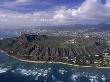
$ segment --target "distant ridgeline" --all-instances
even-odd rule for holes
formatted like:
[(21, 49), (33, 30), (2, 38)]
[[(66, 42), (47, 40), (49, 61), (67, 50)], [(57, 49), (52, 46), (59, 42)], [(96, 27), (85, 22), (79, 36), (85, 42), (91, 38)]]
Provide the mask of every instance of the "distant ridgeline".
[(109, 46), (106, 41), (100, 38), (96, 37), (91, 37), (85, 38), (81, 36), (75, 37), (57, 36), (38, 35), (36, 35), (38, 34), (22, 34), (21, 36), (12, 38), (8, 38), (6, 39), (0, 40), (0, 49), (6, 51), (9, 55), (14, 56), (21, 59), (26, 60), (39, 61), (43, 61), (50, 62), (48, 61), (68, 63), (75, 65), (79, 65), (84, 66), (88, 65), (93, 66), (110, 66), (109, 61), (110, 58), (109, 53), (110, 53)]

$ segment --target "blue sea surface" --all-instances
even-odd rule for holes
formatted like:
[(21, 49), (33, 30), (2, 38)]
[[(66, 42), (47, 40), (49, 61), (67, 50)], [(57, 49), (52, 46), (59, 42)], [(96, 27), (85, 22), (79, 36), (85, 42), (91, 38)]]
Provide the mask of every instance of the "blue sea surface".
[[(17, 60), (10, 57), (6, 55), (8, 53), (0, 52), (0, 82), (110, 82), (110, 71), (109, 67), (108, 69), (102, 69), (94, 68), (90, 67), (92, 68), (75, 67), (70, 66), (66, 65), (58, 64), (42, 64), (28, 63), (20, 61)], [(0, 37), (1, 36), (7, 37), (7, 35), (4, 33), (0, 33)], [(13, 36), (13, 32), (11, 34), (10, 32), (8, 36)], [(5, 34), (6, 36), (4, 36)]]
[(90, 68), (73, 67), (67, 65), (57, 64), (42, 64), (28, 63), (19, 61), (10, 57), (5, 54), (7, 53), (0, 52), (0, 82), (110, 82), (110, 69), (106, 69)]

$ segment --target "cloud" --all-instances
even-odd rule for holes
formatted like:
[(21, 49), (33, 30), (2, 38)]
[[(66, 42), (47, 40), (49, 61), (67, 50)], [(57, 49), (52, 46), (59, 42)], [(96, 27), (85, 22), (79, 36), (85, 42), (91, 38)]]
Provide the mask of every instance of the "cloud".
[(27, 13), (26, 14), (17, 12), (12, 12), (8, 11), (8, 12), (4, 10), (0, 10), (0, 27), (8, 27), (6, 26), (11, 27), (15, 27), (13, 28), (18, 27), (22, 26), (20, 27), (25, 26), (27, 27), (30, 26), (45, 25), (46, 23), (46, 25), (53, 20), (51, 19), (52, 17), (51, 16), (52, 14), (48, 12), (41, 12)]
[(22, 3), (31, 2), (34, 0), (17, 0), (14, 2), (18, 3)]
[(9, 1), (11, 0), (7, 1), (3, 1), (1, 5), (0, 3), (0, 7), (3, 8), (12, 10), (16, 10), (14, 9), (18, 10), (27, 9), (19, 6), (24, 6), (32, 4), (36, 3), (35, 2), (35, 0), (15, 0)]
[(106, 0), (106, 6), (109, 7), (110, 7), (110, 0)]
[(110, 1), (108, 0), (106, 4), (102, 4), (101, 1), (102, 0), (86, 0), (80, 7), (76, 9), (71, 9), (61, 8), (58, 10), (54, 12), (57, 12), (54, 17), (55, 18), (57, 18), (59, 20), (63, 20), (64, 21), (65, 19), (65, 22), (69, 22), (70, 20), (70, 23), (91, 23), (91, 22), (95, 23), (99, 22), (97, 23), (106, 22), (110, 21), (108, 18), (110, 18), (110, 9), (108, 5)]
[[(51, 8), (51, 11), (36, 11), (32, 13), (25, 13), (9, 11), (1, 9), (0, 12), (0, 27), (3, 26), (5, 27), (10, 26), (14, 27), (15, 26), (24, 26), (28, 27), (29, 26), (46, 25), (50, 25), (71, 24), (75, 24), (79, 23), (83, 24), (87, 23), (86, 24), (94, 23), (98, 23), (105, 22), (110, 23), (110, 0), (106, 0), (106, 4), (102, 4), (101, 1), (102, 0), (84, 0), (86, 1), (82, 3), (81, 6), (76, 9), (74, 8), (67, 8), (64, 6), (58, 6), (57, 8), (53, 8), (53, 11)], [(27, 3), (33, 0), (16, 0), (16, 3)]]

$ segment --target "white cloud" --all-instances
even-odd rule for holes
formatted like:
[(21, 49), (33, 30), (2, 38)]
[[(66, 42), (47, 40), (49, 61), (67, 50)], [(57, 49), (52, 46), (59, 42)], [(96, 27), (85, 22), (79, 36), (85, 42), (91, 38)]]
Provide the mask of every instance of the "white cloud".
[(38, 12), (23, 14), (25, 13), (8, 12), (4, 11), (6, 12), (2, 12), (5, 10), (1, 10), (0, 13), (0, 27), (3, 26), (3, 27), (10, 26), (8, 27), (13, 26), (13, 27), (18, 26), (30, 26), (43, 25), (44, 23), (47, 24), (47, 23), (53, 21), (49, 18), (51, 18), (50, 15), (51, 17), (51, 12), (50, 14), (47, 12)]
[[(55, 12), (58, 12), (54, 15), (59, 17), (56, 17), (58, 20), (61, 19), (64, 21), (65, 19), (65, 22), (70, 21), (70, 22), (73, 21), (72, 23), (86, 23), (91, 22), (89, 23), (94, 22), (100, 22), (98, 23), (102, 22), (106, 22), (109, 21), (110, 17), (110, 8), (101, 3), (101, 0), (87, 0), (77, 9), (71, 9), (61, 8)], [(110, 4), (109, 1), (110, 3), (110, 0), (109, 0), (106, 5)]]
[(110, 0), (106, 0), (106, 6), (109, 7), (110, 7)]
[[(58, 7), (60, 8), (55, 9), (52, 11), (45, 12), (47, 11), (39, 12), (41, 11), (37, 12), (24, 14), (25, 13), (14, 12), (2, 10), (0, 10), (0, 26), (30, 26), (43, 25), (47, 25), (54, 24), (52, 25), (59, 24), (71, 24), (82, 23), (80, 24), (85, 23), (97, 23), (106, 22), (110, 23), (109, 20), (110, 22), (110, 0), (107, 0), (106, 4), (101, 4), (100, 0), (86, 0), (80, 7), (76, 9), (72, 8), (69, 8), (69, 9), (64, 6)], [(23, 2), (21, 3), (27, 2), (32, 0), (18, 0), (18, 2)]]
[(0, 3), (0, 7), (1, 7), (12, 9), (14, 8), (17, 9), (15, 8), (19, 9), (19, 6), (32, 4), (33, 2), (34, 4), (35, 0), (16, 0), (12, 1), (4, 1), (1, 5)]
[(32, 0), (17, 0), (14, 2), (19, 3), (24, 3), (34, 1)]

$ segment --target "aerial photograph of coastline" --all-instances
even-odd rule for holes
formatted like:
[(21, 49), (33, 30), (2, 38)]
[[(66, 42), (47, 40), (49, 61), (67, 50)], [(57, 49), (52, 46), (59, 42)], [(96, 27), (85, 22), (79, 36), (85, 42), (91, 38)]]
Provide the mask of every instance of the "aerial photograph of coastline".
[(110, 82), (110, 0), (0, 0), (0, 82)]

